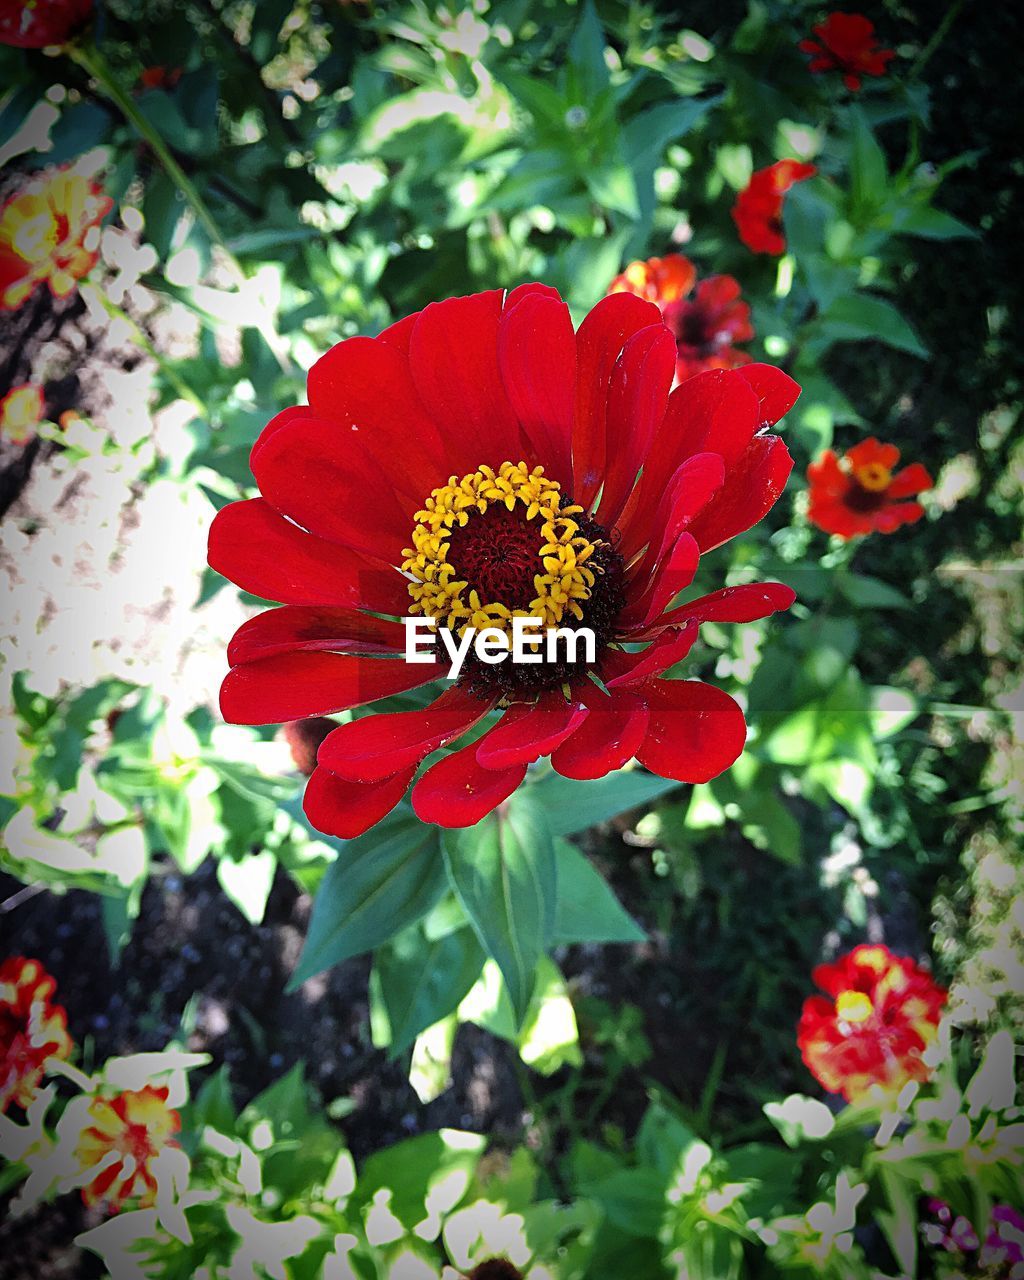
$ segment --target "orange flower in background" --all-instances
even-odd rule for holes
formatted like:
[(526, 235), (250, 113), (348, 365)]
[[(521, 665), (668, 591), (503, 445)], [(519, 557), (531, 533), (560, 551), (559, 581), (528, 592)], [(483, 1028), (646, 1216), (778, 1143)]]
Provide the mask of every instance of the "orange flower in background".
[(64, 44), (86, 22), (93, 8), (93, 0), (0, 0), (0, 44), (26, 48), (40, 48)]
[(705, 370), (734, 368), (750, 362), (752, 357), (732, 345), (754, 338), (749, 306), (740, 300), (741, 286), (732, 276), (715, 275), (699, 282), (692, 297), (688, 297), (696, 280), (696, 268), (683, 255), (669, 255), (665, 258), (631, 263), (611, 284), (608, 293), (630, 292), (660, 306), (664, 321), (675, 337), (677, 349), (677, 381), (681, 382)]
[(37, 960), (17, 956), (6, 959), (0, 966), (0, 1114), (12, 1103), (27, 1109), (38, 1089), (46, 1061), (51, 1058), (68, 1059), (74, 1045), (68, 1033), (65, 1009), (51, 1002), (57, 984)]
[(853, 447), (841, 459), (830, 449), (807, 468), (810, 493), (808, 516), (810, 522), (828, 533), (847, 539), (874, 531), (891, 533), (901, 526), (921, 519), (924, 509), (918, 502), (907, 500), (933, 487), (933, 481), (922, 464), (914, 463), (893, 474), (901, 453), (898, 448), (871, 437)]
[(796, 1037), (804, 1063), (827, 1092), (840, 1093), (848, 1102), (862, 1096), (874, 1085), (895, 1093), (909, 1080), (925, 1080), (931, 1073), (921, 1055), (934, 1039), (947, 993), (909, 957), (896, 956), (883, 945), (860, 945), (833, 964), (817, 966), (812, 979), (828, 996), (812, 996), (805, 1001)]
[(138, 1198), (138, 1207), (150, 1207), (155, 1201), (157, 1186), (151, 1164), (180, 1128), (180, 1115), (167, 1105), (168, 1088), (148, 1085), (137, 1091), (126, 1091), (113, 1098), (95, 1097), (89, 1107), (90, 1125), (82, 1131), (74, 1154), (84, 1172), (95, 1170), (94, 1176), (82, 1189), (82, 1198), (87, 1206), (106, 1204), (115, 1213), (129, 1200)]
[(783, 159), (770, 166), (754, 172), (746, 188), (739, 193), (731, 212), (742, 242), (754, 252), (781, 255), (786, 248), (782, 215), (784, 197), (794, 184), (814, 176), (817, 172), (815, 165), (790, 159)]
[(835, 70), (841, 72), (845, 86), (852, 92), (861, 89), (863, 75), (877, 77), (886, 74), (887, 64), (895, 55), (894, 50), (880, 48), (873, 23), (864, 15), (834, 12), (812, 29), (817, 40), (808, 38), (798, 42), (800, 50), (812, 55), (809, 68), (813, 74)]
[(112, 206), (112, 200), (103, 194), (98, 184), (67, 166), (38, 175), (0, 208), (0, 309), (16, 310), (44, 280), (55, 298), (68, 296), (98, 260), (100, 224)]
[(11, 389), (0, 401), (0, 438), (4, 438), (22, 446), (31, 439), (43, 415), (44, 405), (44, 397), (42, 388), (35, 384), (22, 384)]

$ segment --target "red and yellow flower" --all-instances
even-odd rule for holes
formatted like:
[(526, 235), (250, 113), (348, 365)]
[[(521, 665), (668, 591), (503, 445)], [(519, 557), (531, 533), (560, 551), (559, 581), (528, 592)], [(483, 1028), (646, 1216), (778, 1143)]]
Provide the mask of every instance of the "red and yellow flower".
[(11, 389), (0, 401), (0, 438), (4, 438), (22, 446), (31, 439), (43, 416), (44, 404), (43, 388), (35, 384), (22, 384)]
[(903, 525), (915, 522), (925, 513), (923, 507), (912, 498), (933, 487), (933, 481), (923, 465), (916, 462), (895, 473), (900, 456), (899, 448), (870, 437), (850, 449), (841, 459), (830, 449), (808, 467), (809, 497), (808, 520), (824, 531), (844, 539), (872, 532), (891, 533)]
[(41, 48), (65, 44), (85, 23), (93, 9), (93, 0), (0, 0), (0, 44), (26, 48)]
[(445, 674), (446, 665), (405, 663), (403, 615), (419, 614), (463, 636), (469, 627), (511, 630), (522, 615), (594, 631), (596, 661), (486, 664), (471, 653), (458, 680), (425, 709), (364, 716), (335, 729), (323, 743), (304, 797), (308, 818), (321, 831), (349, 838), (371, 827), (400, 801), (425, 758), (478, 727), (493, 710), (502, 715), (481, 737), (432, 765), (415, 784), (411, 803), (422, 820), (453, 827), (475, 824), (517, 789), (530, 763), (548, 754), (556, 771), (571, 778), (598, 778), (635, 757), (656, 774), (685, 781), (707, 780), (727, 768), (744, 748), (745, 724), (737, 703), (715, 686), (663, 676), (690, 651), (702, 622), (746, 622), (789, 606), (795, 593), (779, 583), (739, 585), (681, 605), (673, 602), (694, 578), (700, 555), (748, 529), (776, 503), (793, 463), (782, 441), (767, 431), (791, 406), (800, 390), (785, 374), (764, 364), (702, 374), (671, 391), (677, 348), (655, 305), (625, 292), (604, 298), (574, 332), (568, 309), (554, 290), (537, 284), (437, 302), (371, 338), (342, 341), (315, 364), (308, 377), (309, 406), (287, 409), (272, 420), (252, 449), (251, 465), (262, 496), (223, 508), (210, 530), (210, 565), (248, 591), (285, 604), (246, 622), (230, 643), (220, 706), (227, 721), (255, 724), (337, 713), (420, 687)]
[(97, 1097), (90, 1102), (88, 1113), (91, 1123), (81, 1131), (75, 1151), (76, 1158), (82, 1171), (93, 1175), (82, 1189), (82, 1200), (89, 1206), (104, 1204), (113, 1212), (120, 1210), (129, 1200), (136, 1200), (139, 1207), (151, 1207), (155, 1201), (157, 1185), (152, 1163), (180, 1129), (180, 1115), (167, 1105), (168, 1088), (148, 1085), (137, 1091), (125, 1091), (111, 1098)]
[(797, 1038), (803, 1060), (817, 1081), (829, 1092), (840, 1093), (848, 1102), (860, 1098), (875, 1084), (888, 1093), (896, 1093), (907, 1081), (928, 1079), (931, 1070), (921, 1055), (934, 1040), (947, 993), (909, 957), (899, 957), (881, 945), (860, 945), (833, 964), (817, 966), (812, 979), (828, 995), (811, 997), (804, 1003)]
[(812, 54), (808, 69), (815, 74), (836, 70), (841, 73), (845, 86), (853, 92), (861, 88), (863, 75), (878, 77), (886, 74), (887, 64), (896, 54), (892, 49), (880, 48), (873, 23), (864, 15), (839, 12), (832, 12), (824, 21), (811, 28), (817, 39), (806, 38), (798, 43), (801, 51)]
[(47, 1061), (52, 1058), (69, 1059), (74, 1045), (68, 1032), (65, 1009), (51, 1002), (57, 984), (37, 960), (15, 956), (4, 960), (0, 967), (0, 1114), (12, 1103), (24, 1109), (29, 1106), (38, 1089)]
[(665, 323), (675, 336), (677, 349), (677, 378), (679, 382), (709, 369), (731, 369), (751, 362), (751, 357), (732, 344), (753, 339), (749, 305), (740, 300), (741, 287), (733, 277), (725, 275), (711, 276), (697, 283), (696, 269), (684, 255), (672, 254), (665, 257), (633, 262), (611, 284), (608, 293), (629, 292), (659, 305)]
[(785, 196), (794, 184), (814, 176), (818, 170), (813, 164), (800, 162), (792, 159), (783, 159), (770, 166), (754, 172), (746, 188), (739, 193), (731, 212), (742, 242), (754, 252), (781, 255), (786, 248), (782, 215)]
[(16, 310), (44, 280), (55, 298), (67, 297), (96, 263), (99, 253), (100, 224), (113, 205), (96, 182), (75, 172), (70, 165), (39, 175), (0, 208), (0, 309)]

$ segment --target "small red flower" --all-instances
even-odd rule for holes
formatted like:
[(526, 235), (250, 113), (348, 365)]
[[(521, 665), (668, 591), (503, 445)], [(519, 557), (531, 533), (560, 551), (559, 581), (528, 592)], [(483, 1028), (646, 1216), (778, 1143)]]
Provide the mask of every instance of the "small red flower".
[(809, 68), (813, 74), (835, 70), (842, 73), (844, 83), (850, 91), (860, 90), (864, 75), (876, 77), (886, 74), (887, 64), (896, 54), (893, 50), (879, 47), (873, 23), (864, 15), (833, 12), (822, 22), (812, 28), (817, 40), (807, 38), (799, 42), (799, 49), (812, 55)]
[(817, 966), (812, 979), (828, 996), (812, 996), (805, 1001), (796, 1037), (804, 1062), (816, 1079), (828, 1092), (839, 1093), (849, 1102), (865, 1094), (873, 1084), (895, 1093), (909, 1080), (926, 1080), (931, 1071), (920, 1056), (934, 1039), (947, 993), (910, 958), (894, 956), (884, 945), (860, 945), (833, 964)]
[(183, 72), (183, 67), (169, 67), (161, 65), (154, 65), (143, 69), (139, 77), (139, 84), (144, 89), (173, 89), (181, 79)]
[(250, 619), (231, 640), (220, 706), (227, 721), (254, 724), (334, 714), (425, 685), (444, 675), (448, 663), (406, 664), (403, 616), (417, 613), (461, 635), (471, 626), (511, 630), (516, 616), (540, 618), (544, 627), (587, 625), (596, 637), (596, 660), (488, 665), (471, 652), (460, 677), (425, 709), (364, 716), (338, 727), (323, 741), (305, 796), (306, 813), (319, 830), (349, 838), (371, 827), (400, 801), (426, 756), (455, 742), (496, 710), (502, 715), (481, 737), (431, 766), (415, 784), (411, 803), (422, 820), (452, 827), (473, 825), (508, 797), (542, 755), (567, 778), (599, 778), (634, 758), (662, 777), (706, 780), (727, 769), (744, 747), (745, 727), (740, 707), (717, 687), (662, 676), (690, 650), (701, 622), (746, 622), (789, 606), (794, 592), (778, 583), (736, 586), (681, 605), (673, 603), (694, 577), (700, 555), (749, 528), (775, 504), (793, 464), (783, 442), (766, 431), (790, 408), (800, 389), (779, 370), (759, 364), (701, 374), (672, 390), (677, 345), (655, 306), (626, 292), (604, 298), (574, 332), (568, 309), (553, 289), (534, 284), (437, 302), (373, 338), (350, 338), (327, 353), (308, 374), (309, 407), (286, 409), (270, 422), (250, 454), (261, 497), (223, 508), (211, 527), (209, 563), (244, 589), (286, 606)]
[(5, 438), (18, 445), (25, 445), (32, 437), (43, 416), (44, 404), (43, 388), (35, 384), (23, 384), (11, 389), (0, 401), (0, 438)]
[(840, 460), (832, 450), (827, 450), (807, 470), (810, 492), (808, 519), (823, 531), (847, 539), (874, 531), (890, 534), (902, 525), (916, 522), (923, 514), (923, 507), (918, 502), (905, 500), (933, 487), (930, 475), (921, 464), (915, 462), (893, 475), (901, 453), (895, 445), (881, 443), (872, 436), (854, 446)]
[(739, 193), (731, 212), (742, 242), (754, 252), (781, 255), (786, 249), (782, 216), (784, 197), (794, 184), (814, 176), (817, 172), (815, 165), (790, 159), (783, 159), (770, 166), (754, 172), (746, 188)]
[(83, 1172), (96, 1172), (82, 1190), (82, 1199), (87, 1206), (106, 1205), (111, 1212), (118, 1212), (130, 1199), (137, 1199), (139, 1208), (151, 1207), (155, 1201), (157, 1186), (151, 1163), (180, 1129), (180, 1115), (167, 1105), (168, 1088), (148, 1085), (137, 1091), (126, 1091), (112, 1098), (95, 1097), (89, 1105), (90, 1125), (82, 1130), (74, 1153)]
[(696, 270), (685, 256), (674, 254), (664, 258), (632, 263), (611, 284), (608, 293), (629, 292), (653, 302), (661, 309), (664, 321), (675, 336), (677, 347), (677, 381), (710, 369), (731, 369), (750, 362), (752, 357), (732, 345), (754, 338), (749, 306), (740, 300), (741, 286), (732, 276), (716, 275), (700, 281), (692, 298), (687, 298), (696, 280)]
[(99, 255), (99, 225), (114, 203), (94, 181), (75, 172), (69, 165), (36, 176), (0, 208), (0, 311), (17, 309), (44, 280), (54, 297), (65, 298), (96, 263)]
[(92, 10), (94, 0), (0, 0), (0, 44), (26, 48), (39, 48), (61, 45), (67, 42), (87, 20)]
[(46, 1061), (51, 1058), (68, 1059), (74, 1045), (67, 1031), (66, 1010), (50, 1001), (56, 989), (55, 981), (37, 960), (11, 956), (0, 964), (0, 1114), (12, 1103), (27, 1109), (38, 1089)]

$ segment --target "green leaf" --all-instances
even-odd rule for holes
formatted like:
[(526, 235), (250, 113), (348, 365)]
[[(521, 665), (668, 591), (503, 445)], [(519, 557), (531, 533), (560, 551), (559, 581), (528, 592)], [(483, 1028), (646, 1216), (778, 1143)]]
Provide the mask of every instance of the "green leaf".
[(623, 908), (604, 879), (584, 854), (566, 839), (559, 838), (555, 842), (558, 865), (558, 896), (553, 940), (560, 945), (581, 942), (643, 942), (647, 936)]
[(619, 212), (632, 219), (639, 218), (640, 210), (637, 189), (632, 171), (625, 163), (612, 161), (595, 168), (588, 168), (584, 175), (587, 188), (594, 200), (603, 207), (614, 212)]
[(516, 793), (503, 810), (499, 810), (472, 828), (444, 832), (443, 846), (449, 878), (486, 952), (495, 960), (505, 981), (518, 1023), (525, 1017), (534, 986), (537, 964), (553, 936), (557, 883), (556, 860), (547, 814), (539, 798), (529, 790)]
[(236, 861), (222, 856), (217, 863), (217, 878), (225, 894), (253, 926), (262, 923), (268, 897), (273, 883), (277, 862), (275, 855), (270, 849), (246, 855)]
[(819, 1100), (793, 1093), (780, 1103), (771, 1102), (766, 1104), (763, 1109), (766, 1116), (780, 1134), (787, 1145), (794, 1148), (806, 1141), (821, 1141), (828, 1137), (834, 1126), (835, 1120), (829, 1108)]
[(338, 843), (338, 857), (328, 868), (314, 904), (307, 941), (289, 987), (293, 990), (309, 977), (348, 958), (373, 949), (424, 916), (438, 900), (445, 887), (444, 866), (439, 850), (438, 828), (422, 823), (412, 815), (402, 815), (351, 841)]
[(435, 1211), (450, 1212), (464, 1196), (488, 1141), (485, 1136), (451, 1129), (442, 1129), (436, 1132), (426, 1133), (375, 1153), (368, 1157), (361, 1170), (355, 1195), (360, 1204), (369, 1204), (381, 1190), (391, 1191), (388, 1209), (410, 1230), (427, 1218), (426, 1202), (433, 1188), (441, 1203)]
[(486, 958), (472, 929), (465, 927), (430, 941), (418, 926), (402, 933), (376, 955), (375, 966), (381, 996), (390, 1030), (389, 1056), (394, 1059), (410, 1047), (419, 1034), (452, 1012), (477, 980)]
[(576, 79), (585, 102), (589, 102), (610, 83), (610, 74), (605, 58), (606, 43), (603, 29), (592, 0), (585, 0), (579, 21), (569, 44), (568, 52), (570, 68), (576, 73)]
[(590, 781), (574, 781), (553, 773), (547, 775), (532, 789), (548, 809), (552, 835), (571, 835), (607, 820), (624, 811), (648, 804), (656, 798), (679, 786), (678, 782), (634, 770), (623, 770), (601, 779)]
[(901, 233), (939, 241), (959, 238), (978, 238), (978, 232), (952, 215), (943, 211), (925, 206), (902, 208), (893, 217), (893, 229)]
[(923, 358), (929, 353), (909, 323), (891, 303), (879, 297), (859, 293), (845, 295), (834, 300), (822, 315), (820, 321), (823, 335), (829, 344), (838, 341), (878, 340), (898, 349)]
[(867, 575), (845, 572), (836, 575), (836, 583), (842, 595), (854, 605), (867, 609), (883, 609), (888, 608), (905, 609), (911, 607), (911, 602), (906, 595), (883, 580)]
[(851, 135), (850, 176), (852, 201), (856, 210), (867, 211), (878, 206), (884, 200), (888, 178), (887, 168), (884, 153), (877, 141), (863, 113), (854, 107), (851, 111)]

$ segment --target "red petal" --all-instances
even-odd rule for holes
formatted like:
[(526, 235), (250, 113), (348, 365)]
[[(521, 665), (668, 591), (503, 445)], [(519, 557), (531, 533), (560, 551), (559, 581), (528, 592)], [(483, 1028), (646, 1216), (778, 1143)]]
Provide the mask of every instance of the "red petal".
[(645, 737), (649, 716), (647, 705), (639, 696), (617, 689), (605, 704), (590, 709), (582, 723), (551, 755), (553, 768), (562, 776), (580, 780), (595, 779), (621, 767), (637, 753)]
[(497, 725), (480, 740), (476, 754), (477, 761), (487, 769), (504, 770), (520, 764), (528, 764), (549, 753), (567, 737), (584, 714), (578, 705), (568, 702), (557, 689), (544, 694), (534, 704), (515, 704), (507, 710)]
[[(546, 474), (568, 488), (571, 482), (570, 443), (572, 426), (576, 364), (576, 340), (568, 309), (558, 297), (534, 290), (521, 294), (516, 290), (509, 298), (502, 316), (498, 336), (498, 353), (502, 379), (511, 404), (534, 451), (534, 458), (545, 466)], [(515, 305), (512, 301), (517, 294), (520, 298)]]
[[(665, 488), (654, 514), (652, 525), (656, 535), (643, 557), (628, 573), (631, 595), (645, 590), (658, 563), (663, 560), (683, 530), (687, 528), (712, 499), (725, 481), (725, 466), (717, 453), (702, 453), (689, 458), (678, 468)], [(642, 547), (643, 523), (634, 521), (629, 537), (623, 537), (618, 548), (628, 563)]]
[(448, 466), (456, 473), (475, 470), (483, 461), (497, 468), (502, 461), (519, 461), (522, 453), (519, 427), (500, 376), (498, 364), (498, 336), (503, 300), (502, 290), (490, 291), (431, 304), (421, 313), (411, 333), (409, 356), (411, 371), (419, 396), (434, 421), (442, 425)]
[(444, 482), (449, 473), (439, 429), (427, 414), (417, 394), (406, 357), (394, 345), (368, 338), (356, 337), (337, 344), (311, 367), (306, 384), (311, 408), (317, 417), (336, 422), (353, 432), (363, 446), (387, 469), (400, 468), (405, 491), (420, 505), (431, 489)]
[(665, 413), (675, 371), (676, 345), (674, 337), (663, 323), (639, 331), (629, 338), (613, 370), (607, 408), (608, 443), (603, 491), (596, 518), (608, 529), (614, 526), (641, 470)]
[(792, 407), (801, 394), (801, 387), (789, 376), (774, 366), (758, 363), (743, 366), (739, 371), (741, 375), (751, 386), (759, 398), (760, 406), (759, 421), (761, 425), (775, 425)]
[(659, 622), (677, 624), (692, 620), (698, 623), (710, 622), (743, 623), (757, 620), (789, 607), (797, 597), (793, 589), (781, 583), (753, 583), (724, 588), (683, 605), (663, 615)]
[(312, 604), (361, 606), (383, 613), (401, 615), (409, 608), (408, 583), (393, 568), (310, 534), (284, 518), (264, 500), (260, 498), (231, 504), (219, 511), (210, 528), (208, 557), (211, 567), (247, 591), (266, 599), (295, 605)]
[(615, 364), (627, 340), (640, 330), (661, 323), (660, 313), (655, 305), (627, 293), (617, 293), (603, 298), (591, 311), (582, 323), (576, 337), (577, 373), (572, 452), (573, 478), (572, 494), (575, 501), (589, 508), (603, 480), (606, 459), (607, 415), (609, 391)]
[(280, 429), (293, 422), (310, 419), (314, 417), (312, 410), (307, 406), (289, 406), (272, 417), (260, 433), (250, 451), (250, 468), (254, 465), (255, 460), (265, 444), (269, 442)]
[(415, 506), (404, 509), (396, 496), (389, 475), (381, 473), (381, 466), (338, 424), (312, 418), (288, 421), (253, 453), (252, 470), (262, 494), (280, 512), (318, 536), (395, 564), (401, 563), (403, 548), (409, 544)]
[(521, 764), (501, 771), (486, 769), (476, 761), (476, 753), (478, 744), (474, 743), (437, 762), (417, 782), (411, 796), (414, 811), (421, 820), (449, 828), (470, 826), (480, 821), (513, 793), (525, 777), (527, 765)]
[(221, 687), (220, 706), (225, 720), (238, 724), (266, 724), (335, 713), (405, 691), (427, 683), (443, 674), (439, 664), (412, 665), (400, 660), (313, 652), (280, 654), (235, 667), (228, 673)]
[(679, 536), (670, 554), (657, 565), (649, 587), (642, 595), (630, 603), (620, 616), (620, 628), (625, 631), (645, 629), (653, 620), (661, 616), (668, 604), (693, 581), (699, 561), (699, 548), (693, 536), (687, 531)]
[(768, 512), (781, 495), (793, 465), (793, 461), (783, 441), (778, 437), (767, 435), (754, 437), (737, 465), (727, 472), (725, 485), (690, 527), (690, 531), (697, 540), (703, 554), (748, 529)]
[(412, 332), (422, 312), (416, 312), (391, 324), (378, 335), (377, 339), (397, 348), (408, 358), (409, 347)]
[(403, 712), (372, 714), (338, 727), (323, 742), (318, 751), (318, 764), (343, 777), (366, 782), (379, 780), (401, 769), (417, 766), (430, 753), (456, 739), (486, 715), (494, 704), (452, 687), (425, 709)]
[(616, 664), (616, 673), (607, 682), (610, 690), (637, 685), (659, 675), (687, 656), (697, 638), (699, 627), (694, 621), (678, 630), (666, 631), (646, 649), (636, 653), (622, 654)]
[(913, 463), (904, 468), (894, 476), (886, 494), (887, 499), (900, 499), (914, 496), (933, 487), (933, 482), (929, 473), (921, 463)]
[(309, 821), (318, 831), (343, 839), (352, 839), (364, 833), (387, 815), (401, 800), (415, 773), (415, 766), (373, 784), (347, 781), (322, 768), (317, 768), (307, 783), (302, 806)]
[(346, 653), (387, 653), (404, 651), (405, 631), (400, 623), (376, 618), (352, 609), (311, 606), (286, 606), (262, 613), (244, 623), (235, 634), (228, 646), (228, 663), (233, 666), (285, 652), (301, 650), (327, 650)]
[(727, 769), (741, 754), (745, 742), (746, 728), (742, 712), (736, 702), (719, 688), (696, 681), (655, 680), (645, 695), (651, 711), (647, 735), (636, 757), (649, 769), (660, 776), (690, 783), (705, 782)]

